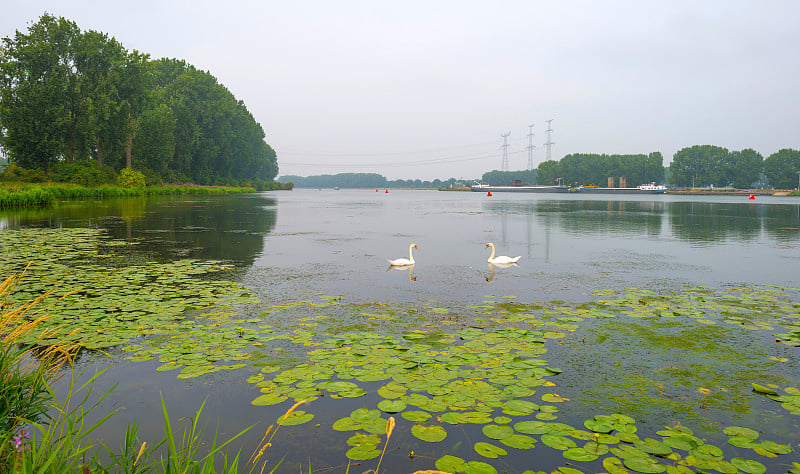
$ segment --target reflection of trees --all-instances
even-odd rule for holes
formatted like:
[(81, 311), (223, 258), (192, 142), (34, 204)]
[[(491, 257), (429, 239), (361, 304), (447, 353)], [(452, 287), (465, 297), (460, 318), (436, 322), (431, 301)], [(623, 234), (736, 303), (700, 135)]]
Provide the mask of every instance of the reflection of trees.
[[(488, 201), (483, 206), (487, 212), (504, 218), (515, 215), (527, 215), (528, 237), (530, 241), (532, 226), (557, 229), (580, 236), (626, 234), (657, 236), (662, 234), (662, 224), (668, 220), (672, 234), (675, 238), (685, 241), (713, 243), (730, 239), (742, 241), (752, 241), (760, 238), (762, 231), (774, 240), (783, 241), (796, 241), (800, 236), (800, 204), (757, 204), (752, 202), (742, 203), (603, 200), (541, 200), (526, 202)], [(504, 230), (506, 221), (502, 220)]]
[(673, 236), (680, 239), (695, 242), (715, 242), (731, 239), (749, 241), (757, 239), (761, 231), (764, 214), (769, 206), (757, 206), (753, 204), (742, 204), (707, 202), (672, 202), (667, 204)]
[(147, 201), (147, 210), (141, 217), (130, 220), (117, 218), (119, 214), (109, 213), (107, 218), (102, 219), (101, 225), (115, 238), (132, 238), (138, 241), (135, 251), (149, 254), (151, 258), (168, 261), (177, 258), (189, 258), (231, 260), (250, 265), (263, 248), (263, 236), (274, 228), (276, 221), (275, 200), (261, 195), (238, 195), (234, 196), (184, 196), (176, 198), (151, 199)]
[(100, 227), (106, 229), (112, 238), (134, 240), (137, 244), (126, 249), (132, 256), (150, 260), (169, 261), (179, 258), (233, 260), (249, 266), (263, 249), (263, 236), (274, 228), (276, 221), (276, 201), (265, 195), (205, 195), (120, 198), (99, 201), (63, 204), (53, 209), (19, 210), (4, 211), (1, 215), (8, 220), (8, 227), (27, 226), (52, 227)]
[(784, 205), (764, 206), (763, 226), (766, 233), (776, 240), (784, 242), (789, 241), (796, 242), (800, 237), (800, 204), (788, 204)]
[(665, 203), (660, 201), (573, 200), (575, 201), (561, 201), (539, 202), (535, 203), (535, 212), (541, 216), (559, 216), (555, 221), (564, 231), (581, 234), (645, 233), (649, 235), (659, 235), (661, 231)]

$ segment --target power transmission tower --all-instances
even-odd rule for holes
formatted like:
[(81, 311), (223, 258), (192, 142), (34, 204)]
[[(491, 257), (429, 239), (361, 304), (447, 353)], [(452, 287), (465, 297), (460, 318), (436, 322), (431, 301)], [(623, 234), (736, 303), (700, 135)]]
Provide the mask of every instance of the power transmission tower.
[(510, 131), (506, 133), (501, 135), (504, 141), (503, 146), (503, 154), (501, 167), (501, 171), (509, 171), (508, 156), (508, 152), (507, 150), (508, 146), (507, 139), (511, 132)]
[(528, 152), (528, 158), (527, 169), (531, 171), (534, 167), (533, 162), (533, 151), (535, 150), (535, 146), (533, 144), (533, 139), (534, 135), (532, 131), (534, 124), (530, 124), (529, 126), (528, 142), (528, 146), (525, 148)]
[(553, 144), (554, 146), (554, 142), (552, 142), (552, 135), (553, 130), (551, 127), (551, 122), (554, 120), (552, 119), (546, 121), (548, 125), (546, 132), (547, 140), (544, 144), (546, 148), (546, 160), (550, 161), (552, 157), (551, 150)]

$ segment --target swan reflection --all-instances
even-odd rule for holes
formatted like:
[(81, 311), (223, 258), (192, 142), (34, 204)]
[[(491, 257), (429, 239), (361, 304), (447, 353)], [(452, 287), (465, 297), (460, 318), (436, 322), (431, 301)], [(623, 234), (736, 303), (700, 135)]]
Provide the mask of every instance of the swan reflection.
[(520, 266), (515, 262), (511, 262), (509, 263), (488, 263), (491, 272), (489, 276), (485, 278), (487, 282), (492, 282), (495, 276), (495, 267), (499, 268), (518, 267)]
[(408, 273), (409, 281), (416, 281), (417, 277), (413, 276), (412, 273), (414, 267), (414, 263), (409, 265), (390, 265), (387, 269), (387, 271), (392, 270), (403, 270), (407, 269)]

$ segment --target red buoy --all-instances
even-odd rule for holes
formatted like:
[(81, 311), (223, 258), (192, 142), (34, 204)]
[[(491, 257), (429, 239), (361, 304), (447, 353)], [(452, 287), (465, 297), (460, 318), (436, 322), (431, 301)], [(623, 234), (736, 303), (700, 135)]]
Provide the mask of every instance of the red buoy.
[(751, 200), (755, 199), (755, 195), (754, 194), (750, 194), (748, 199), (752, 199)]
[(386, 192), (384, 193), (389, 193), (388, 189), (384, 191)]
[(487, 191), (487, 197), (491, 197), (492, 195), (493, 194), (489, 191), (488, 193)]
[(380, 192), (379, 191), (376, 187), (376, 192)]

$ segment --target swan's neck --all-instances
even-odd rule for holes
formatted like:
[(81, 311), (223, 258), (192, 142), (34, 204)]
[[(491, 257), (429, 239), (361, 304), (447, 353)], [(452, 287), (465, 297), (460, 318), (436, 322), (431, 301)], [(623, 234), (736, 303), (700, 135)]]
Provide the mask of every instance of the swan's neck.
[(490, 245), (491, 250), (491, 254), (489, 258), (490, 263), (494, 258), (495, 256), (495, 247), (492, 245)]
[(412, 262), (414, 262), (413, 256), (412, 254), (413, 250), (413, 246), (412, 244), (409, 248), (409, 260)]

